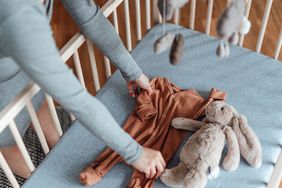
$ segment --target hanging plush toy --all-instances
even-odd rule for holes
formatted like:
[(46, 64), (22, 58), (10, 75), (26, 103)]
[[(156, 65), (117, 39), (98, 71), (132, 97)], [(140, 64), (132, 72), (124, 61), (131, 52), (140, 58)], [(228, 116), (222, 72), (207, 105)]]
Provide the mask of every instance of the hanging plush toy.
[(219, 174), (219, 164), (226, 139), (228, 147), (227, 155), (224, 158), (222, 166), (226, 171), (234, 171), (239, 166), (240, 158), (240, 153), (251, 167), (260, 167), (262, 162), (262, 149), (258, 138), (248, 124), (245, 116), (241, 115), (231, 106), (222, 101), (215, 101), (208, 106), (205, 111), (206, 118), (202, 122), (185, 118), (174, 118), (172, 121), (172, 126), (178, 129), (193, 131), (197, 132), (191, 136), (180, 152), (180, 163), (174, 168), (165, 170), (161, 177), (161, 181), (167, 185), (173, 187), (198, 188), (204, 188), (207, 183), (207, 179), (211, 179), (216, 178)]
[(244, 35), (248, 33), (250, 29), (251, 25), (250, 23), (244, 15), (245, 11), (245, 5), (247, 0), (232, 0), (219, 19), (217, 25), (217, 32), (218, 36), (221, 40), (221, 42), (216, 51), (217, 55), (222, 58), (228, 57), (230, 52), (229, 47), (229, 43), (234, 44), (232, 45), (237, 45), (239, 41), (239, 35)]
[(167, 32), (169, 33), (166, 33), (157, 39), (154, 44), (154, 52), (157, 54), (162, 52), (170, 48), (174, 40), (175, 35), (173, 33)]
[(184, 4), (188, 2), (188, 0), (159, 0), (158, 3), (158, 7), (163, 18), (163, 34), (155, 41), (154, 46), (154, 52), (158, 54), (170, 48), (171, 46), (170, 55), (170, 61), (172, 65), (175, 65), (180, 63), (182, 55), (183, 55), (184, 42), (184, 38), (182, 34), (177, 34), (176, 37), (173, 33), (167, 32), (166, 34), (166, 30), (165, 28), (166, 24), (166, 20), (171, 18), (173, 13), (176, 7), (177, 8), (183, 6)]
[(170, 56), (170, 61), (172, 65), (176, 65), (180, 63), (181, 61), (182, 55), (183, 57), (184, 43), (184, 36), (180, 33), (176, 35), (174, 39), (173, 43), (171, 47)]
[(186, 3), (188, 3), (189, 0), (158, 0), (158, 6), (160, 13), (161, 14), (163, 19), (168, 20), (170, 20), (172, 17), (175, 9), (183, 7)]

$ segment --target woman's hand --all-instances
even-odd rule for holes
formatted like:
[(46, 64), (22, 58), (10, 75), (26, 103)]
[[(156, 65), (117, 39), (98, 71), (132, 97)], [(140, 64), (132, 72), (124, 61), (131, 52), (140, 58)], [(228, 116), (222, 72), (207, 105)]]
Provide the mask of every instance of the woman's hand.
[(128, 84), (128, 88), (130, 95), (130, 96), (135, 97), (136, 97), (136, 95), (138, 91), (138, 86), (143, 89), (150, 93), (151, 91), (152, 93), (152, 89), (150, 85), (149, 79), (146, 75), (142, 74), (141, 75), (141, 76), (134, 81), (129, 82)]
[(156, 179), (161, 175), (165, 168), (166, 164), (161, 153), (158, 151), (153, 150), (145, 147), (143, 147), (143, 152), (140, 158), (135, 162), (131, 165), (134, 167), (138, 170), (146, 174), (146, 178), (152, 178), (154, 177)]

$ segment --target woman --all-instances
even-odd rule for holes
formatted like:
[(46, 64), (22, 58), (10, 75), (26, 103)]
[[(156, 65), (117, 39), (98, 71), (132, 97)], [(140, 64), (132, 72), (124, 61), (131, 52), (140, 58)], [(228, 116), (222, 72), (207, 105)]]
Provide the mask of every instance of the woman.
[[(165, 166), (165, 162), (160, 152), (145, 148), (141, 146), (130, 137), (127, 133), (123, 131), (110, 114), (103, 104), (102, 104), (84, 89), (68, 67), (63, 63), (55, 45), (46, 15), (46, 11), (39, 0), (0, 0), (0, 76), (2, 83), (20, 74), (24, 73), (41, 87), (45, 92), (49, 94), (64, 107), (74, 114), (81, 123), (92, 133), (121, 155), (127, 163), (131, 164), (137, 169), (145, 173), (147, 177), (159, 176), (162, 172)], [(63, 0), (62, 2), (82, 31), (89, 39), (97, 45), (110, 60), (121, 72), (124, 78), (128, 81), (133, 81), (142, 88), (150, 92), (150, 87), (149, 80), (142, 72), (132, 57), (125, 48), (116, 33), (115, 30), (92, 1), (86, 0)], [(8, 161), (14, 172), (24, 177), (28, 177), (30, 174), (20, 155), (12, 155), (13, 159)], [(52, 0), (43, 2), (49, 16), (52, 8)], [(15, 149), (0, 148), (7, 160), (10, 151)], [(17, 166), (25, 166), (18, 170)]]

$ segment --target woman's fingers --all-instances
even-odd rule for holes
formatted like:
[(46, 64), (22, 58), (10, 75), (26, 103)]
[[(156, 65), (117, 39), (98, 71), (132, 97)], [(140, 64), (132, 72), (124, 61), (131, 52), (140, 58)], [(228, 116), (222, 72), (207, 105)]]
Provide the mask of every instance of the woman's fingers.
[(135, 80), (136, 84), (141, 88), (148, 91), (149, 93), (153, 91), (152, 90), (149, 79), (146, 75), (142, 74), (140, 77)]
[(162, 162), (160, 162), (156, 164), (157, 172), (156, 177), (155, 175), (155, 179), (159, 178), (162, 173), (163, 173), (164, 169), (164, 166), (160, 163)]
[(134, 81), (132, 81), (128, 82), (128, 89), (130, 96), (135, 98), (136, 97), (138, 96), (140, 88), (146, 90), (149, 94), (150, 95), (152, 91), (152, 87), (151, 87), (149, 79), (146, 75), (142, 74), (141, 76)]
[(150, 169), (150, 173), (148, 178), (153, 178), (156, 174), (156, 168), (154, 164), (153, 167)]
[(160, 162), (163, 168), (167, 167), (166, 166), (166, 163), (162, 155), (160, 154), (162, 153), (159, 153), (160, 157)]
[(142, 154), (138, 160), (132, 164), (135, 168), (144, 173), (145, 173), (147, 179), (148, 178), (153, 178), (153, 177), (157, 178), (163, 171), (166, 165), (161, 153), (158, 151), (156, 151), (145, 147), (143, 148), (143, 152)]

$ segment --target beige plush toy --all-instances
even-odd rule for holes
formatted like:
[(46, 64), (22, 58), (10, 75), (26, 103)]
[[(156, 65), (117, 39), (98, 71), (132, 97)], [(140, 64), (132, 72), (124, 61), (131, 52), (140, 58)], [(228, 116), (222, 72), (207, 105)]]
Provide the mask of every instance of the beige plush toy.
[(225, 58), (229, 56), (230, 53), (229, 44), (230, 43), (236, 46), (239, 42), (239, 35), (244, 35), (248, 33), (250, 29), (251, 25), (250, 21), (244, 16), (245, 12), (245, 7), (248, 0), (228, 0), (228, 5), (221, 16), (220, 17), (217, 23), (217, 32), (218, 36), (221, 40), (220, 44), (217, 49), (216, 51), (217, 55), (221, 58)]
[(172, 121), (172, 126), (176, 128), (191, 131), (196, 131), (196, 133), (192, 135), (182, 149), (180, 155), (180, 163), (174, 168), (165, 170), (161, 177), (161, 181), (167, 185), (173, 187), (198, 188), (204, 188), (207, 183), (207, 179), (217, 178), (219, 171), (219, 164), (226, 140), (227, 142), (228, 150), (227, 154), (224, 158), (222, 166), (226, 171), (233, 171), (238, 167), (240, 160), (240, 154), (253, 167), (260, 167), (262, 160), (262, 150), (261, 145), (256, 135), (248, 125), (246, 117), (240, 114), (231, 106), (222, 101), (215, 101), (208, 106), (205, 111), (206, 116), (204, 120), (200, 121), (184, 118), (174, 118)]

